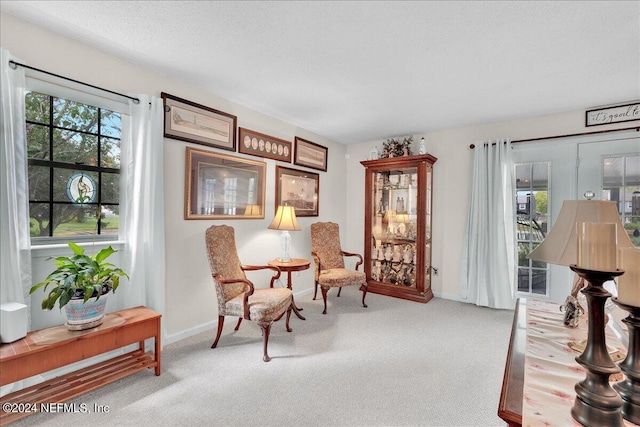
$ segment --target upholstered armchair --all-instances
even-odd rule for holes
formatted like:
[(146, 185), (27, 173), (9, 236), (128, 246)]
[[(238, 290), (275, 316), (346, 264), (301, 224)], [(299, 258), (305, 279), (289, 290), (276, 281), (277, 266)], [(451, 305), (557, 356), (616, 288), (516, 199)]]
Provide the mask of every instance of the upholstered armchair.
[[(235, 330), (237, 331), (243, 319), (257, 322), (262, 330), (264, 351), (263, 360), (266, 362), (270, 361), (267, 348), (271, 326), (273, 322), (278, 320), (286, 313), (286, 330), (291, 333), (289, 323), (292, 307), (292, 290), (285, 288), (273, 288), (273, 283), (280, 275), (279, 267), (267, 266), (254, 266), (242, 265), (238, 257), (235, 241), (234, 228), (224, 225), (217, 226), (213, 225), (206, 230), (206, 243), (210, 267), (216, 291), (218, 303), (218, 325), (216, 338), (211, 348), (216, 347), (222, 332), (225, 316), (234, 316), (239, 317)], [(269, 288), (255, 288), (252, 282), (246, 278), (245, 271), (261, 270), (270, 269), (274, 271)]]
[[(340, 243), (339, 228), (338, 223), (328, 222), (318, 222), (311, 225), (311, 252), (315, 265), (315, 286), (313, 299), (316, 299), (318, 285), (320, 286), (324, 303), (324, 310), (322, 314), (326, 314), (327, 304), (327, 293), (330, 288), (337, 287), (339, 298), (342, 286), (359, 285), (362, 292), (362, 304), (366, 309), (365, 299), (367, 291), (366, 273), (357, 270), (363, 263), (363, 257), (359, 254), (342, 251)], [(358, 257), (355, 270), (345, 269), (344, 257)]]

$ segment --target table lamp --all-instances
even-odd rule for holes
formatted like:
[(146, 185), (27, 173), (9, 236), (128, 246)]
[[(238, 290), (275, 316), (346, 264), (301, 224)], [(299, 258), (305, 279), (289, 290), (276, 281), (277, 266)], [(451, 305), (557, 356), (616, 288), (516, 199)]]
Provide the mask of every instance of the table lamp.
[(248, 204), (245, 209), (244, 216), (256, 217), (260, 217), (261, 215), (261, 210), (259, 205), (255, 204)]
[[(578, 263), (578, 233), (577, 228), (579, 223), (616, 223), (616, 230), (617, 248), (633, 248), (634, 246), (622, 225), (615, 201), (591, 200), (565, 200), (557, 219), (551, 230), (538, 247), (526, 257), (530, 259), (558, 265), (569, 266)], [(579, 290), (583, 288), (586, 284), (583, 278), (575, 275), (576, 278), (571, 289), (571, 295), (580, 300)], [(579, 342), (570, 342), (570, 347), (577, 351), (582, 351), (586, 346), (586, 340)], [(606, 310), (610, 311), (614, 305), (608, 300)], [(612, 268), (615, 269), (615, 260)]]
[(602, 284), (622, 274), (616, 265), (616, 248), (633, 246), (621, 222), (615, 201), (587, 200), (568, 200), (563, 202), (559, 216), (550, 232), (537, 248), (528, 255), (529, 259), (550, 263), (569, 266), (580, 278), (572, 287), (572, 295), (580, 290), (587, 298), (589, 320), (588, 325), (588, 336), (584, 351), (575, 360), (586, 369), (586, 379), (576, 384), (575, 389), (577, 394), (571, 413), (574, 419), (584, 425), (615, 426), (622, 426), (622, 399), (610, 386), (608, 380), (610, 375), (621, 371), (610, 358), (606, 345), (604, 333), (605, 321), (605, 304), (611, 295)]
[(282, 254), (281, 258), (277, 258), (279, 262), (291, 262), (291, 259), (289, 255), (289, 250), (291, 241), (291, 237), (288, 231), (297, 231), (302, 230), (298, 224), (297, 219), (295, 214), (295, 210), (293, 206), (284, 206), (280, 205), (278, 208), (274, 219), (268, 228), (282, 231), (281, 236), (281, 244)]
[(578, 244), (577, 223), (615, 223), (617, 235), (617, 248), (634, 247), (621, 222), (617, 207), (617, 202), (613, 201), (593, 200), (565, 200), (553, 227), (543, 241), (526, 257), (532, 260), (567, 266), (578, 263)]

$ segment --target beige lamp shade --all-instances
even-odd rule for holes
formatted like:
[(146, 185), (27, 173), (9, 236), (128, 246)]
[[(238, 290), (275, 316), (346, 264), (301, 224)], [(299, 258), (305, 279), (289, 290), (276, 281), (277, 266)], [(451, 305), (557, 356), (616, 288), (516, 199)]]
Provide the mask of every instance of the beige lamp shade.
[(409, 217), (410, 216), (406, 213), (396, 214), (394, 221), (393, 222), (399, 223), (403, 223), (405, 224), (410, 222)]
[(297, 219), (295, 214), (295, 210), (293, 206), (278, 206), (276, 214), (273, 221), (268, 227), (270, 229), (282, 230), (291, 231), (297, 231), (302, 230), (298, 224)]
[(578, 223), (615, 223), (617, 235), (617, 248), (634, 247), (621, 222), (617, 207), (617, 202), (613, 201), (591, 200), (565, 200), (555, 223), (546, 237), (536, 249), (529, 254), (527, 258), (538, 261), (568, 266), (578, 262), (578, 239), (576, 227)]
[(248, 204), (245, 209), (244, 216), (261, 216), (261, 210), (259, 205), (255, 204)]
[(383, 220), (382, 222), (385, 223), (395, 222), (396, 212), (395, 210), (387, 210), (384, 215)]

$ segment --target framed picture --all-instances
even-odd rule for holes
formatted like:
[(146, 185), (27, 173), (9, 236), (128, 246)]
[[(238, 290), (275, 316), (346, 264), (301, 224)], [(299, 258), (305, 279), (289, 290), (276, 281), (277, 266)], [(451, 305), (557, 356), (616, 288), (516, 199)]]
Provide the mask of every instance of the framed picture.
[(294, 206), (296, 216), (305, 217), (319, 216), (319, 175), (316, 173), (292, 169), (280, 166), (276, 166), (276, 187), (275, 208), (276, 212), (278, 206), (283, 205)]
[(327, 172), (327, 160), (328, 148), (322, 146), (298, 137), (295, 137), (295, 143), (294, 164), (324, 171)]
[(263, 219), (265, 215), (265, 185), (266, 163), (258, 161), (249, 160), (233, 156), (190, 147), (186, 147), (186, 162), (184, 219), (225, 219)]
[(163, 92), (161, 95), (163, 99), (165, 109), (164, 124), (164, 137), (176, 139), (236, 152), (236, 137), (237, 117), (226, 113), (167, 94)]
[(292, 144), (291, 142), (276, 138), (260, 133), (239, 127), (239, 152), (266, 158), (283, 161), (291, 164), (292, 154)]

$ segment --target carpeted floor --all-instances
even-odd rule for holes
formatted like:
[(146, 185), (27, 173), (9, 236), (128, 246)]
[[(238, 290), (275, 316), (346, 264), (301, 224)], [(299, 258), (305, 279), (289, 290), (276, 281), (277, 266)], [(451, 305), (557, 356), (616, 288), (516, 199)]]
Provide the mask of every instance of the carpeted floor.
[[(262, 340), (259, 326), (245, 321), (239, 331), (234, 333), (235, 318), (228, 318), (217, 349), (209, 349), (216, 331), (203, 333), (165, 347), (162, 356), (163, 374), (158, 378), (150, 371), (141, 372), (70, 401), (78, 406), (86, 404), (87, 413), (35, 414), (11, 425), (16, 427), (33, 425), (66, 426), (79, 423), (96, 426), (504, 426), (496, 414), (513, 315), (513, 311), (495, 310), (438, 298), (423, 304), (372, 294), (367, 295), (368, 309), (360, 305), (361, 294), (356, 287), (344, 288), (339, 299), (332, 290), (327, 315), (322, 315), (322, 297), (313, 302), (309, 294), (295, 297), (307, 321), (291, 316), (292, 333), (286, 333), (283, 320), (273, 325), (269, 345), (270, 363), (262, 362)], [(94, 404), (108, 409), (108, 413), (94, 412)]]

